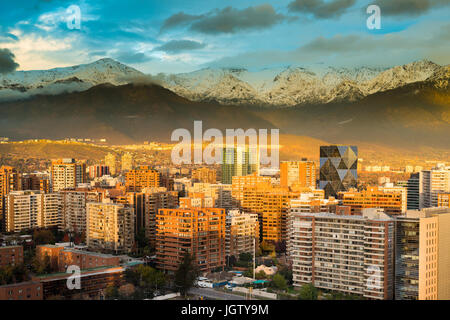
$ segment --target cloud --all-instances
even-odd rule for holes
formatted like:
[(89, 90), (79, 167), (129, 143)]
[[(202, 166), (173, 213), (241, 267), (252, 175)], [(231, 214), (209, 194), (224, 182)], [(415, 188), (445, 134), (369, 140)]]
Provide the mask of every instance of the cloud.
[(8, 49), (0, 49), (0, 74), (4, 74), (12, 72), (16, 70), (19, 66), (19, 64), (15, 62), (15, 55)]
[(232, 34), (246, 30), (259, 30), (271, 27), (279, 23), (286, 21), (290, 21), (294, 19), (293, 17), (288, 17), (282, 14), (277, 13), (273, 7), (269, 4), (264, 4), (257, 6), (252, 6), (241, 10), (229, 6), (223, 9), (217, 9), (201, 15), (189, 15), (181, 12), (166, 19), (161, 29), (164, 30), (171, 28), (190, 25), (190, 30), (205, 34)]
[(177, 27), (189, 25), (190, 23), (203, 17), (203, 15), (193, 15), (185, 14), (184, 12), (180, 12), (178, 13), (173, 15), (165, 20), (160, 30), (162, 32), (166, 30), (172, 29)]
[(345, 66), (390, 67), (396, 65), (400, 65), (419, 60), (426, 59), (442, 65), (450, 64), (450, 58), (448, 54), (450, 47), (449, 36), (450, 24), (435, 24), (431, 22), (418, 24), (404, 31), (390, 34), (374, 35), (363, 33), (346, 34), (329, 37), (318, 37), (293, 50), (278, 50), (249, 52), (233, 56), (225, 57), (204, 65), (204, 67), (223, 68), (256, 68), (275, 67), (291, 65), (309, 67), (313, 68), (320, 63), (326, 66)]
[(132, 63), (130, 64), (137, 63), (143, 63), (151, 60), (153, 58), (145, 54), (140, 52), (121, 52), (116, 58), (116, 59), (123, 63)]
[(396, 1), (388, 0), (377, 0), (373, 3), (379, 6), (383, 15), (392, 16), (418, 16), (428, 12), (433, 9), (450, 5), (450, 1), (446, 0), (394, 0)]
[(204, 48), (206, 45), (202, 43), (196, 41), (186, 40), (172, 40), (154, 49), (156, 51), (163, 51), (167, 53), (178, 53), (184, 51), (195, 50)]
[(353, 6), (356, 2), (356, 0), (333, 0), (326, 2), (323, 0), (295, 0), (288, 5), (289, 11), (293, 12), (297, 12), (307, 14), (312, 14), (316, 18), (322, 19), (337, 18), (346, 13), (347, 9)]

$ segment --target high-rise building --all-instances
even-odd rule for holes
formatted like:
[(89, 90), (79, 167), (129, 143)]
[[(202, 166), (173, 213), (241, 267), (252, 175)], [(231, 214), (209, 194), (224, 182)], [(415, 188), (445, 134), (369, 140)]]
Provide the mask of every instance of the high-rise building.
[(8, 166), (2, 166), (0, 169), (0, 231), (7, 229), (4, 223), (5, 215), (5, 210), (6, 210), (4, 202), (5, 202), (5, 198), (11, 191), (15, 191), (20, 190), (20, 176), (16, 169), (12, 167)]
[(23, 174), (22, 177), (22, 186), (21, 190), (38, 190), (43, 191), (46, 193), (50, 193), (51, 189), (50, 184), (50, 180), (49, 176), (45, 173), (32, 173), (28, 174)]
[(309, 187), (316, 188), (316, 164), (312, 161), (303, 160), (301, 161), (284, 161), (280, 163), (280, 185), (283, 187), (291, 187), (295, 185), (302, 187)]
[(394, 287), (394, 220), (379, 209), (365, 209), (362, 214), (357, 216), (326, 213), (292, 213), (289, 218), (289, 237), (287, 245), (288, 252), (293, 264), (293, 283), (296, 287), (311, 283), (318, 288), (349, 294), (359, 295), (369, 299), (392, 299)]
[(195, 261), (200, 271), (208, 271), (225, 267), (225, 210), (221, 208), (181, 208), (177, 209), (160, 209), (156, 217), (156, 264), (159, 269), (169, 273), (174, 273), (178, 268), (186, 251), (194, 256)]
[(232, 190), (232, 185), (226, 184), (221, 184), (199, 183), (194, 183), (193, 186), (187, 187), (187, 194), (196, 193), (203, 193), (207, 197), (211, 197), (214, 201), (214, 207), (222, 208), (227, 209), (231, 209), (235, 206), (233, 205)]
[(236, 176), (232, 177), (232, 195), (234, 202), (234, 207), (238, 207), (242, 206), (242, 202), (244, 195), (244, 188), (254, 187), (261, 188), (270, 188), (272, 185), (270, 177), (266, 177), (260, 176), (255, 173), (249, 175), (243, 176)]
[(243, 198), (241, 202), (241, 207), (245, 212), (258, 214), (260, 226), (260, 237), (262, 241), (276, 242), (286, 240), (286, 221), (289, 209), (290, 200), (300, 197), (300, 192), (288, 190), (290, 188), (275, 187), (264, 185), (256, 186), (244, 187), (243, 194)]
[(290, 214), (295, 213), (317, 213), (321, 212), (328, 213), (336, 213), (336, 208), (339, 204), (338, 200), (332, 197), (328, 199), (324, 199), (323, 193), (322, 195), (316, 194), (312, 193), (301, 193), (299, 197), (290, 200), (289, 211)]
[(36, 228), (40, 228), (59, 227), (61, 224), (61, 201), (59, 193), (49, 193), (47, 194), (42, 191), (13, 191), (6, 197), (5, 206), (5, 216), (6, 232), (19, 232)]
[(227, 212), (226, 219), (226, 235), (225, 248), (226, 256), (235, 256), (237, 259), (241, 253), (252, 253), (259, 245), (259, 229), (258, 214), (253, 214), (245, 213), (238, 210), (231, 210)]
[(410, 210), (419, 210), (420, 208), (420, 190), (422, 189), (421, 184), (420, 173), (412, 173), (409, 178), (407, 182), (407, 209)]
[(448, 249), (450, 245), (450, 208), (427, 208), (422, 210), (408, 210), (405, 215), (396, 217), (396, 240), (395, 295), (396, 300), (450, 300), (450, 252)]
[(93, 179), (95, 178), (99, 178), (105, 175), (110, 175), (110, 171), (108, 166), (104, 165), (93, 165), (88, 167), (89, 177), (89, 178)]
[(205, 167), (201, 168), (193, 169), (192, 172), (191, 176), (193, 181), (197, 182), (215, 184), (216, 182), (216, 170), (210, 168)]
[(223, 149), (222, 176), (222, 184), (232, 184), (232, 177), (237, 176), (245, 176), (254, 173), (259, 174), (259, 153), (258, 148), (246, 146), (236, 146), (228, 148), (228, 147)]
[(93, 202), (87, 203), (87, 230), (86, 243), (89, 248), (95, 250), (118, 253), (127, 253), (131, 251), (134, 245), (134, 215), (133, 208), (127, 205), (114, 203), (103, 200), (103, 202)]
[(106, 166), (110, 168), (109, 169), (111, 175), (115, 175), (118, 173), (117, 166), (117, 160), (116, 155), (112, 153), (108, 153), (105, 157), (105, 159), (104, 161)]
[(159, 187), (155, 188), (145, 188), (140, 192), (129, 192), (124, 195), (121, 195), (113, 198), (113, 202), (126, 204), (134, 208), (135, 224), (134, 228), (136, 234), (144, 230), (146, 236), (149, 240), (151, 245), (154, 246), (156, 239), (156, 215), (159, 209), (166, 208), (176, 208), (178, 205), (178, 192), (174, 191), (167, 191), (167, 189), (163, 187)]
[(143, 188), (152, 188), (160, 186), (160, 173), (153, 169), (148, 166), (142, 166), (138, 168), (128, 171), (125, 175), (125, 183), (127, 192), (141, 192)]
[(450, 193), (439, 193), (438, 196), (438, 207), (445, 207), (450, 208)]
[(133, 155), (127, 152), (122, 155), (121, 162), (121, 171), (124, 172), (132, 170), (134, 167), (134, 160)]
[(348, 189), (357, 187), (357, 176), (358, 154), (358, 150), (356, 146), (339, 146), (334, 145), (330, 146), (320, 146), (320, 175), (319, 188), (325, 190), (325, 197), (327, 198), (331, 196), (337, 197), (338, 192), (350, 190)]
[(381, 187), (369, 187), (365, 190), (360, 192), (353, 190), (338, 193), (338, 198), (342, 200), (342, 205), (351, 207), (352, 213), (355, 214), (361, 214), (363, 209), (370, 208), (380, 208), (384, 209), (386, 214), (395, 215), (406, 211), (407, 204), (406, 203), (406, 189), (402, 187), (398, 187), (388, 186), (387, 188)]
[(62, 219), (61, 230), (70, 231), (80, 234), (86, 234), (86, 221), (87, 219), (86, 206), (88, 202), (101, 202), (105, 196), (105, 190), (81, 188), (70, 190), (63, 190), (59, 192), (61, 195), (61, 205)]
[(79, 184), (87, 182), (86, 164), (82, 162), (76, 162), (75, 159), (68, 158), (66, 159), (61, 159), (52, 161), (51, 169), (51, 173), (52, 191), (55, 192), (66, 189), (71, 189), (76, 188)]
[(441, 163), (434, 168), (430, 170), (425, 170), (421, 171), (420, 176), (420, 183), (421, 187), (420, 194), (420, 209), (424, 208), (435, 207), (438, 205), (438, 193), (446, 193), (450, 192), (450, 167), (446, 167)]

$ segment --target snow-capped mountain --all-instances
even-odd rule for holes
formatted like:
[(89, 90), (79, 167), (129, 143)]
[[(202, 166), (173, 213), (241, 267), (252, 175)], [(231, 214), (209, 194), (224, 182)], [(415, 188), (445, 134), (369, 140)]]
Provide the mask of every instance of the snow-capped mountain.
[(105, 58), (92, 63), (69, 67), (57, 68), (46, 70), (18, 71), (0, 76), (0, 99), (10, 99), (22, 98), (38, 94), (56, 94), (66, 92), (84, 91), (96, 85), (107, 83), (115, 85), (127, 84), (133, 78), (143, 76), (143, 73), (109, 58)]
[[(391, 68), (372, 68), (368, 67), (350, 68), (320, 67), (309, 68), (292, 66), (280, 68), (269, 68), (257, 71), (251, 71), (244, 69), (204, 69), (189, 73), (175, 74), (163, 74), (148, 77), (153, 81), (183, 97), (195, 101), (216, 101), (222, 104), (270, 106), (292, 106), (311, 103), (315, 104), (345, 101), (356, 101), (372, 94), (397, 88), (412, 83), (435, 78), (445, 85), (448, 85), (448, 67), (442, 67), (430, 61), (425, 60)], [(84, 91), (98, 84), (110, 83), (114, 86), (147, 79), (145, 75), (139, 71), (112, 59), (102, 59), (92, 63), (70, 67), (39, 71), (20, 71), (0, 76), (0, 100), (14, 100), (38, 94), (58, 94), (64, 92)]]
[(354, 101), (359, 100), (368, 95), (396, 88), (407, 84), (425, 80), (440, 72), (444, 68), (432, 62), (424, 60), (388, 69), (363, 67), (357, 68), (319, 68), (311, 69), (299, 67), (289, 67), (282, 69), (268, 69), (255, 72), (251, 72), (244, 69), (204, 69), (196, 72), (173, 75), (160, 76), (162, 85), (180, 95), (191, 100), (200, 101), (215, 100), (223, 104), (242, 104), (280, 106), (291, 106), (308, 103), (327, 103), (337, 101)]

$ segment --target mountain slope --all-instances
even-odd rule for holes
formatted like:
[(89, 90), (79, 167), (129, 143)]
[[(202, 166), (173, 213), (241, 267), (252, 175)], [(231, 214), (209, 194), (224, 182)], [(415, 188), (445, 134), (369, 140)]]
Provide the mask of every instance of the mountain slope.
[(4, 75), (0, 75), (0, 100), (11, 100), (25, 98), (39, 94), (57, 94), (67, 92), (84, 91), (94, 86), (101, 84), (110, 83), (116, 85), (126, 84), (133, 78), (144, 76), (141, 72), (118, 62), (112, 59), (106, 58), (92, 63), (64, 68), (58, 68), (47, 70), (18, 71)]
[(70, 137), (85, 138), (105, 138), (114, 143), (125, 143), (148, 140), (170, 141), (172, 131), (178, 128), (185, 128), (193, 132), (192, 128), (194, 120), (203, 120), (203, 130), (210, 128), (219, 128), (223, 133), (226, 128), (261, 129), (279, 128), (281, 134), (301, 135), (336, 143), (375, 143), (401, 148), (415, 148), (422, 146), (450, 149), (450, 105), (449, 71), (446, 67), (426, 81), (412, 83), (398, 88), (372, 94), (354, 102), (345, 100), (328, 103), (318, 103), (286, 108), (261, 108), (241, 106), (225, 106), (215, 102), (198, 102), (190, 101), (158, 85), (137, 85), (129, 84), (120, 86), (100, 85), (85, 91), (66, 94), (37, 96), (28, 100), (0, 103), (0, 135), (16, 139), (37, 138), (47, 138), (58, 139)]

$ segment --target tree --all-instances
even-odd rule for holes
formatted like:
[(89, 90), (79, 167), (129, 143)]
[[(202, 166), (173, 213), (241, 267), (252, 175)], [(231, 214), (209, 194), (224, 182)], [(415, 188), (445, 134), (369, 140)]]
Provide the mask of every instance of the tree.
[(243, 252), (245, 253), (240, 253), (239, 256), (239, 260), (242, 261), (248, 262), (253, 260), (253, 255), (251, 253)]
[[(263, 270), (260, 270), (259, 272), (255, 274), (255, 278), (259, 280), (264, 279), (266, 279), (267, 275), (266, 274)], [(253, 275), (252, 276), (253, 278)]]
[(55, 237), (53, 233), (49, 230), (35, 230), (33, 236), (34, 241), (36, 245), (47, 244), (54, 244), (55, 242)]
[(105, 290), (105, 298), (109, 300), (113, 300), (118, 298), (119, 296), (119, 292), (117, 287), (111, 284), (107, 286)]
[(175, 285), (180, 289), (180, 294), (186, 297), (187, 293), (194, 283), (198, 276), (199, 272), (197, 267), (195, 263), (194, 257), (189, 254), (189, 252), (186, 252), (180, 265), (175, 275)]
[(275, 244), (275, 251), (278, 253), (282, 253), (286, 252), (286, 241), (284, 240), (280, 241), (277, 241)]
[(318, 296), (318, 289), (316, 288), (311, 284), (305, 284), (300, 288), (299, 297), (300, 300), (317, 300)]
[(276, 288), (280, 290), (285, 290), (287, 287), (287, 282), (283, 275), (280, 274), (280, 273), (276, 273), (278, 274), (275, 274), (272, 280), (272, 285)]

